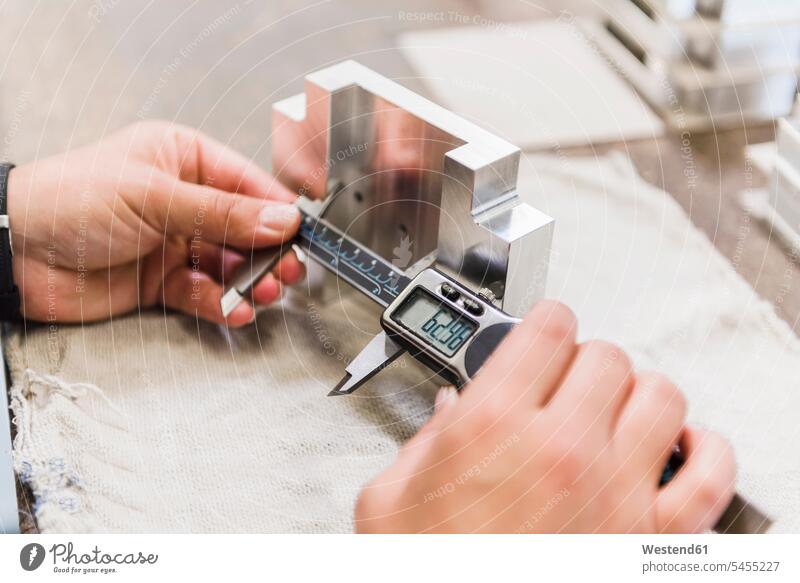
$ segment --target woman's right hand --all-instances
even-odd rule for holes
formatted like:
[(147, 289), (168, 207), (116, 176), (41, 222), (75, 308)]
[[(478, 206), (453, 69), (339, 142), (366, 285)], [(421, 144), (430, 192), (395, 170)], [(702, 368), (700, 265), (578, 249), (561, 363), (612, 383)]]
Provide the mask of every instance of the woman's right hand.
[[(600, 340), (576, 344), (577, 321), (570, 310), (557, 302), (541, 301), (495, 352), (476, 378), (459, 395), (452, 389), (442, 389), (434, 417), (402, 449), (394, 464), (363, 489), (356, 510), (356, 528), (362, 532), (697, 532), (712, 528), (729, 503), (734, 493), (735, 464), (731, 446), (718, 434), (684, 425), (686, 402), (679, 389), (661, 374), (634, 371), (630, 359), (616, 346)], [(666, 486), (658, 486), (664, 468), (678, 442), (686, 462)]]

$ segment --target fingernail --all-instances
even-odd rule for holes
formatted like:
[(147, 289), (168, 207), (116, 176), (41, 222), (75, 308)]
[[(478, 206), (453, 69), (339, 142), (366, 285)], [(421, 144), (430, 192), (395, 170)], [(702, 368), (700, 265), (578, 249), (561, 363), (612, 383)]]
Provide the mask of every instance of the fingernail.
[(259, 223), (264, 227), (275, 230), (282, 230), (294, 225), (298, 219), (299, 212), (296, 206), (291, 204), (275, 204), (266, 206), (259, 212)]
[(444, 386), (436, 394), (434, 406), (435, 412), (441, 411), (453, 405), (457, 400), (458, 394), (455, 388), (451, 386)]
[(243, 323), (251, 323), (255, 321), (256, 314), (255, 309), (248, 304), (242, 303), (233, 310), (226, 320), (231, 321), (235, 321), (246, 316), (247, 314), (247, 320)]

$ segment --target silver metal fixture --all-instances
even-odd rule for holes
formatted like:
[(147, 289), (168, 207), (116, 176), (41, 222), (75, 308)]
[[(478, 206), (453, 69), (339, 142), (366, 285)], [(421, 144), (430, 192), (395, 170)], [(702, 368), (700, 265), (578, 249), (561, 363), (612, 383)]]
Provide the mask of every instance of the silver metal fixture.
[[(520, 149), (354, 61), (347, 61), (308, 75), (304, 92), (273, 105), (273, 172), (277, 179), (309, 199), (325, 199), (324, 220), (404, 273), (413, 275), (432, 265), (474, 291), (486, 286), (494, 292), (498, 306), (512, 315), (522, 315), (543, 296), (554, 223), (551, 218), (521, 201), (517, 185)], [(252, 277), (240, 279), (236, 294), (227, 295), (226, 309), (248, 293), (249, 288), (260, 276), (264, 262), (254, 261), (248, 268)]]

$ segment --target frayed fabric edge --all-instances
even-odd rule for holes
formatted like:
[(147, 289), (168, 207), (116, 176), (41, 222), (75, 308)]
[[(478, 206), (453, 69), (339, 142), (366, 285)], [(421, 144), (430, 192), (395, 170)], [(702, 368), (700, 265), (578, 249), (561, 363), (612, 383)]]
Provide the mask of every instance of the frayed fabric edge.
[(49, 397), (55, 394), (73, 400), (94, 392), (102, 398), (117, 412), (116, 407), (108, 401), (101, 389), (89, 383), (69, 383), (52, 375), (45, 375), (26, 368), (16, 380), (10, 392), (10, 407), (13, 415), (12, 422), (17, 429), (13, 444), (14, 469), (21, 481), (30, 487), (35, 499), (33, 510), (40, 532), (91, 533), (103, 530), (92, 520), (88, 520), (83, 510), (85, 492), (78, 475), (63, 457), (38, 451), (32, 438), (34, 418), (35, 399), (43, 394)]

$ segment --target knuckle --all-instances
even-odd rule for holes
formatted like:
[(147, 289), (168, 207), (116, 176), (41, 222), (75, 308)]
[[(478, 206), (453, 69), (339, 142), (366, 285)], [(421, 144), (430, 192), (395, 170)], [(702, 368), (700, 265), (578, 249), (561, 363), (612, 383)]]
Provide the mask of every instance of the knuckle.
[(480, 404), (475, 409), (472, 416), (473, 420), (472, 427), (473, 431), (477, 434), (483, 434), (495, 428), (501, 423), (505, 421), (512, 412), (512, 407), (500, 399), (492, 399)]
[(232, 227), (232, 220), (237, 210), (239, 203), (236, 197), (221, 194), (217, 194), (212, 196), (211, 206), (212, 214), (221, 225), (225, 227), (226, 231)]
[(583, 449), (567, 434), (562, 432), (553, 434), (547, 441), (543, 447), (542, 454), (546, 466), (551, 469), (553, 477), (560, 483), (572, 483), (583, 472), (585, 464)]
[(626, 353), (618, 346), (608, 341), (601, 339), (592, 339), (585, 342), (581, 345), (581, 349), (584, 353), (607, 360), (611, 362), (620, 362), (630, 364), (630, 360)]
[(439, 433), (437, 437), (437, 443), (445, 453), (450, 454), (458, 451), (467, 443), (472, 439), (472, 433), (465, 430), (464, 425), (447, 428)]
[[(170, 121), (154, 119), (140, 121), (128, 126), (127, 131), (132, 136), (144, 137), (158, 149), (160, 156), (175, 155), (179, 164), (184, 164), (192, 152), (196, 153), (198, 131), (183, 125)], [(192, 181), (197, 181), (192, 177)]]
[(644, 390), (648, 391), (648, 396), (660, 405), (662, 409), (674, 413), (676, 417), (684, 418), (687, 411), (687, 403), (686, 398), (682, 391), (667, 377), (661, 373), (648, 371), (640, 374), (638, 380)]
[(536, 304), (527, 318), (526, 322), (535, 329), (535, 333), (546, 337), (556, 342), (561, 342), (575, 333), (577, 326), (577, 318), (570, 308), (560, 302), (552, 300), (542, 300)]
[(711, 508), (717, 505), (725, 495), (728, 489), (728, 485), (726, 481), (722, 479), (715, 473), (711, 473), (702, 481), (697, 486), (695, 494), (697, 500), (701, 507), (705, 509)]
[(611, 372), (623, 377), (631, 374), (633, 368), (632, 361), (625, 351), (618, 346), (610, 342), (599, 339), (595, 339), (585, 342), (581, 347), (581, 357), (597, 364), (599, 368), (599, 374), (603, 375)]
[(500, 432), (512, 430), (519, 427), (518, 417), (514, 406), (505, 403), (499, 399), (492, 399), (478, 404), (468, 411), (456, 422), (451, 423), (440, 432), (438, 438), (447, 451), (451, 453), (485, 440), (491, 440)]

